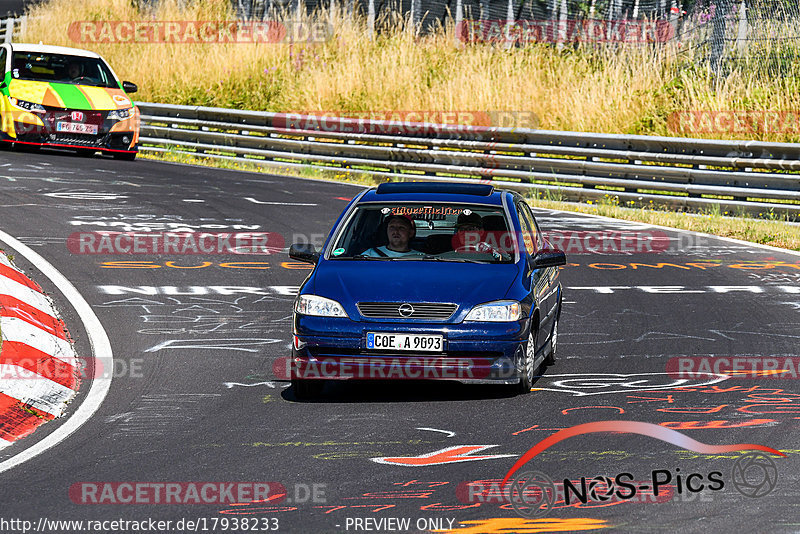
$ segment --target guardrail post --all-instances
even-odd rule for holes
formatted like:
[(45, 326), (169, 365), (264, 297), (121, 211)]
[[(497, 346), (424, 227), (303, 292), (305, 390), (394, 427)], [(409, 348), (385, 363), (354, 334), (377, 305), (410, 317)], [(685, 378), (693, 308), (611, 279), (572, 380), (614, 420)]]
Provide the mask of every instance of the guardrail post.
[(463, 4), (462, 0), (457, 0), (456, 4), (455, 23), (455, 35), (456, 43), (460, 45), (460, 40), (462, 39), (462, 35), (466, 35), (463, 27)]
[(10, 17), (5, 20), (5, 26), (4, 43), (8, 43), (12, 42), (14, 26), (14, 19)]
[(507, 5), (506, 22), (505, 29), (506, 49), (511, 48), (513, 44), (511, 37), (513, 29), (512, 25), (515, 21), (513, 5), (513, 0), (507, 0)]
[(557, 49), (559, 50), (563, 49), (567, 36), (567, 27), (568, 9), (566, 0), (562, 0), (560, 6), (560, 10), (558, 28)]
[(737, 54), (740, 58), (745, 54), (747, 46), (748, 22), (746, 12), (746, 4), (745, 0), (742, 0), (739, 10), (738, 17), (738, 28), (736, 46), (737, 50)]
[(368, 0), (368, 10), (367, 23), (369, 36), (372, 38), (374, 34), (374, 30), (376, 14), (375, 5), (375, 0)]
[(716, 9), (712, 21), (712, 31), (710, 47), (710, 63), (712, 72), (718, 76), (722, 74), (721, 65), (725, 51), (726, 18), (728, 13), (730, 0), (722, 0), (716, 5)]

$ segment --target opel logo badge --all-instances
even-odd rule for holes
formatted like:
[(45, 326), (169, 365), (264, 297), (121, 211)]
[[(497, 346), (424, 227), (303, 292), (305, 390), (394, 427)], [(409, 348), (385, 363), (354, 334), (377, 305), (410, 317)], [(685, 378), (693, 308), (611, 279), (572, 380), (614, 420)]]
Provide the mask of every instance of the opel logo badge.
[(412, 305), (407, 303), (401, 304), (398, 310), (401, 316), (405, 317), (409, 317), (414, 313), (414, 309)]

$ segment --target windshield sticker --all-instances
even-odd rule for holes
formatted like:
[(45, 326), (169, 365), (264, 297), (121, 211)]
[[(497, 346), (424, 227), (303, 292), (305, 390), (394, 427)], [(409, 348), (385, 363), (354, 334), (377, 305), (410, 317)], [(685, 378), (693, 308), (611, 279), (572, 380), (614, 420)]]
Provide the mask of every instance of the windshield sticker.
[(337, 248), (331, 253), (335, 256), (338, 256), (344, 253), (345, 252), (345, 248)]
[[(429, 206), (415, 207), (399, 206), (390, 209), (392, 215), (400, 215), (417, 216), (420, 218), (425, 218), (437, 215), (457, 215), (463, 213), (472, 212), (467, 209), (455, 208), (447, 206)], [(388, 208), (385, 208), (381, 211), (383, 212)]]

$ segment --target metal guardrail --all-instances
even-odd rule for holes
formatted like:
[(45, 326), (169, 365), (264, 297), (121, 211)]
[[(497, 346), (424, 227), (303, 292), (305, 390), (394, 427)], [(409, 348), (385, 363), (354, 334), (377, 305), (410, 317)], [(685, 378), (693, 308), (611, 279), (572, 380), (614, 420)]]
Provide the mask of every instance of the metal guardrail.
[(0, 42), (6, 42), (4, 43), (12, 42), (13, 38), (24, 31), (26, 20), (26, 16), (16, 18), (10, 17), (0, 20)]
[(460, 181), (478, 179), (506, 187), (538, 190), (550, 197), (578, 202), (616, 196), (622, 205), (660, 204), (687, 211), (718, 206), (721, 211), (761, 214), (772, 212), (800, 216), (800, 144), (679, 138), (445, 125), (397, 129), (397, 123), (341, 118), (328, 120), (329, 130), (307, 129), (311, 116), (138, 102), (142, 117), (140, 151), (178, 151), (203, 157), (222, 158), (275, 167), (298, 167), (368, 174), (392, 178)]

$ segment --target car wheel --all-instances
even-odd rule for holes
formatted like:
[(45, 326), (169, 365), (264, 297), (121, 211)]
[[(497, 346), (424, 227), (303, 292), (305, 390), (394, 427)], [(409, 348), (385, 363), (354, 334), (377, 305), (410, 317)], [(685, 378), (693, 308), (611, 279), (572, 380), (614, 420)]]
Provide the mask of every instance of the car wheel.
[(131, 161), (135, 160), (137, 153), (135, 152), (133, 153), (115, 153), (113, 154), (113, 158), (119, 160)]
[(524, 394), (530, 392), (536, 371), (535, 362), (535, 354), (538, 336), (538, 331), (532, 327), (528, 340), (524, 347), (524, 360), (520, 370), (519, 393)]
[(12, 146), (12, 150), (17, 152), (30, 153), (35, 153), (40, 151), (41, 146), (37, 145), (30, 145), (26, 144), (14, 143)]
[(551, 366), (555, 364), (555, 359), (557, 347), (558, 333), (558, 318), (556, 318), (553, 327), (551, 334), (551, 349), (544, 361), (545, 366)]
[(320, 394), (324, 385), (324, 381), (320, 380), (291, 379), (291, 382), (294, 393), (296, 399), (303, 400), (314, 398)]

